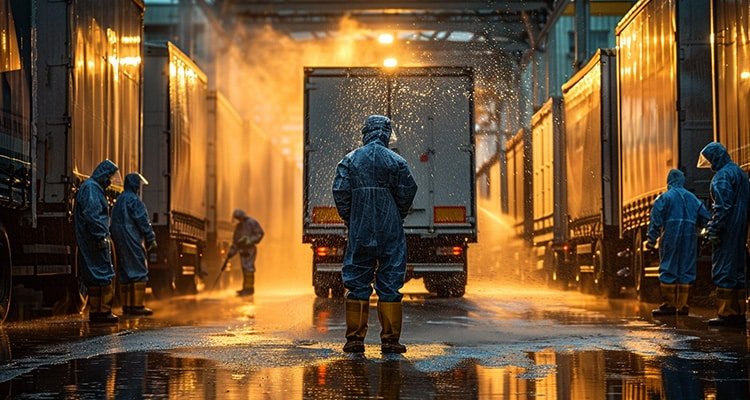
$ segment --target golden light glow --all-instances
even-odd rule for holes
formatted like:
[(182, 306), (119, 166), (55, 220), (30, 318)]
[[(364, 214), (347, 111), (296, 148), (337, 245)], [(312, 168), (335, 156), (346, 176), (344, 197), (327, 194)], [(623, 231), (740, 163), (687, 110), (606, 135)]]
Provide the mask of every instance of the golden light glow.
[(123, 36), (119, 39), (122, 44), (140, 44), (141, 42), (141, 37), (139, 36)]
[(379, 35), (378, 40), (381, 44), (390, 44), (394, 42), (394, 37), (392, 34), (388, 33), (383, 33)]
[(386, 58), (383, 62), (383, 66), (387, 68), (393, 68), (397, 67), (398, 63), (397, 59), (392, 57), (388, 57), (390, 58)]
[(750, 71), (743, 71), (742, 73), (741, 71), (740, 77), (742, 80), (746, 80), (750, 79)]

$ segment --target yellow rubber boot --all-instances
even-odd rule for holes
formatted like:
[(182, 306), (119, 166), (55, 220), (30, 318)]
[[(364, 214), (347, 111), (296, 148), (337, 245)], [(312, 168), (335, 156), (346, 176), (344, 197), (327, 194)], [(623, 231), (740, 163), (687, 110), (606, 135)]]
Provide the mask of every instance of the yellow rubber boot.
[(89, 321), (96, 323), (117, 323), (119, 319), (117, 316), (112, 313), (112, 303), (114, 295), (114, 284), (109, 284), (111, 285), (94, 287), (89, 288), (91, 307), (89, 315)]
[(396, 353), (398, 354), (406, 352), (406, 346), (399, 343), (402, 325), (402, 318), (403, 314), (401, 302), (388, 302), (378, 301), (378, 314), (382, 330), (380, 335), (381, 339), (381, 351), (384, 353)]
[(745, 326), (746, 322), (744, 313), (740, 315), (740, 305), (738, 300), (739, 290), (735, 289), (717, 288), (716, 300), (717, 308), (717, 317), (709, 320), (707, 325), (719, 327), (723, 326), (736, 327)]
[(240, 296), (248, 296), (254, 294), (254, 272), (248, 272), (243, 269), (243, 286), (242, 290), (241, 290), (236, 293)]
[(134, 282), (128, 285), (129, 287), (129, 302), (130, 304), (128, 308), (123, 307), (124, 313), (133, 316), (149, 316), (153, 314), (153, 310), (144, 306), (145, 300), (145, 294), (147, 282)]
[(346, 332), (345, 336), (347, 341), (342, 350), (348, 353), (364, 353), (364, 341), (368, 328), (369, 306), (369, 300), (362, 300), (346, 299)]
[(133, 305), (131, 289), (132, 290), (131, 284), (119, 284), (119, 289), (120, 301), (122, 305), (123, 314), (127, 314), (129, 309)]
[(662, 305), (658, 308), (652, 310), (652, 314), (655, 316), (668, 316), (666, 315), (674, 316), (677, 312), (676, 303), (677, 289), (678, 285), (674, 284), (660, 283), (660, 289), (663, 300)]
[(689, 310), (688, 303), (689, 293), (691, 286), (690, 284), (679, 284), (677, 288), (677, 295), (675, 307), (676, 307), (678, 315), (689, 315)]

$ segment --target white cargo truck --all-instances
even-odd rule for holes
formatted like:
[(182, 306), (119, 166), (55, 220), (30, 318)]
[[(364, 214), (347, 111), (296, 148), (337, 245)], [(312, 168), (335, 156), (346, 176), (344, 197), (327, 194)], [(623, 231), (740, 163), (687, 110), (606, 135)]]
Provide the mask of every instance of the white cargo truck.
[(323, 297), (344, 295), (341, 271), (346, 246), (347, 230), (337, 213), (332, 194), (332, 184), (337, 164), (346, 154), (362, 145), (361, 126), (367, 116), (374, 114), (386, 115), (392, 119), (394, 128), (390, 147), (406, 159), (419, 188), (411, 210), (404, 223), (408, 246), (407, 279), (422, 278), (427, 290), (443, 297), (463, 297), (467, 278), (467, 248), (477, 237), (476, 215), (473, 104), (474, 77), (472, 69), (460, 67), (418, 67), (387, 70), (377, 68), (359, 67), (355, 68), (306, 68), (304, 82), (304, 183), (303, 242), (311, 244), (313, 252), (312, 279), (316, 295)]

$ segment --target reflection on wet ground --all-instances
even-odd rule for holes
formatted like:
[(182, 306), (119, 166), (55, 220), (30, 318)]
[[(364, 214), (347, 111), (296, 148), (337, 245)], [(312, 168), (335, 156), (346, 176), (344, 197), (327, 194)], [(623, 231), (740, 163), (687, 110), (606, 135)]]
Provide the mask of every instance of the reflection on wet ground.
[(654, 399), (749, 398), (748, 340), (745, 331), (708, 330), (704, 324), (711, 310), (695, 310), (689, 318), (650, 320), (647, 306), (628, 299), (607, 300), (566, 292), (532, 288), (484, 287), (474, 285), (464, 299), (438, 299), (417, 290), (406, 296), (404, 339), (410, 350), (403, 356), (380, 354), (377, 337), (379, 330), (376, 313), (371, 313), (366, 353), (362, 356), (346, 355), (340, 351), (344, 329), (343, 301), (335, 299), (316, 299), (310, 294), (275, 294), (244, 300), (227, 295), (201, 296), (152, 304), (160, 312), (152, 319), (125, 319), (116, 327), (96, 327), (73, 317), (9, 324), (0, 329), (0, 397), (41, 398), (206, 398), (210, 399), (259, 398), (387, 398), (612, 399)]

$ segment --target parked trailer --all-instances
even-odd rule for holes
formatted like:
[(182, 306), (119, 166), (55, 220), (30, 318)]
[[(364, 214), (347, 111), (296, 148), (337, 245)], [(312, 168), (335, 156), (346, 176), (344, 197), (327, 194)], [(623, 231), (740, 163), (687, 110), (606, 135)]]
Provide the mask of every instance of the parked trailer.
[[(0, 321), (12, 310), (17, 318), (72, 311), (80, 304), (76, 280), (78, 269), (71, 217), (76, 189), (101, 160), (111, 159), (124, 171), (140, 169), (141, 112), (141, 44), (144, 6), (141, 1), (113, 0), (105, 10), (97, 0), (79, 0), (63, 2), (12, 0), (0, 2), (0, 28), (4, 50), (0, 56), (0, 79), (3, 83), (3, 95), (0, 101)], [(120, 184), (106, 191), (111, 203), (122, 188)]]
[(342, 295), (341, 270), (346, 243), (346, 229), (335, 208), (331, 186), (337, 163), (349, 152), (361, 145), (361, 125), (369, 114), (389, 115), (394, 122), (397, 140), (394, 147), (407, 161), (419, 187), (412, 209), (404, 223), (408, 245), (407, 278), (423, 278), (427, 289), (441, 296), (463, 296), (466, 284), (468, 243), (476, 242), (476, 208), (475, 187), (473, 97), (474, 82), (472, 69), (456, 67), (420, 67), (388, 71), (375, 68), (306, 68), (305, 73), (305, 125), (303, 242), (311, 244), (313, 249), (313, 285), (318, 296), (327, 296), (331, 288), (335, 295)]
[(575, 254), (575, 272), (581, 279), (579, 288), (599, 294), (616, 295), (627, 282), (617, 272), (628, 266), (617, 254), (626, 249), (628, 245), (620, 238), (619, 223), (619, 166), (617, 138), (617, 75), (615, 53), (612, 49), (600, 49), (583, 68), (562, 86), (564, 104), (566, 168), (567, 172), (567, 205), (570, 253)]
[[(207, 220), (207, 244), (205, 253), (206, 281), (212, 284), (216, 280), (225, 257), (233, 241), (233, 234), (236, 221), (232, 219), (232, 211), (238, 207), (248, 212), (251, 205), (250, 196), (250, 136), (245, 122), (229, 100), (217, 91), (209, 91), (207, 101), (208, 123)], [(240, 271), (238, 263), (229, 263), (222, 277), (222, 286), (232, 285), (241, 278), (239, 274), (232, 271)]]
[(149, 181), (143, 190), (143, 199), (150, 213), (159, 246), (156, 252), (149, 254), (150, 283), (155, 295), (160, 297), (171, 294), (175, 291), (182, 293), (194, 293), (200, 281), (202, 270), (202, 253), (206, 244), (207, 130), (207, 77), (196, 64), (172, 43), (160, 44), (146, 43), (144, 47), (145, 56), (144, 69), (144, 99), (143, 172)]
[(552, 96), (532, 117), (531, 124), (532, 128), (531, 132), (532, 192), (533, 203), (532, 210), (533, 221), (531, 242), (535, 250), (537, 258), (537, 269), (546, 271), (551, 280), (565, 287), (577, 280), (573, 268), (573, 260), (567, 244), (567, 211), (564, 127), (562, 112), (562, 98)]
[[(620, 153), (620, 231), (631, 247), (631, 270), (640, 299), (658, 300), (658, 254), (645, 250), (644, 241), (651, 205), (658, 194), (665, 190), (667, 173), (672, 167), (684, 170), (686, 177), (685, 187), (702, 199), (708, 199), (711, 171), (695, 167), (701, 149), (713, 139), (712, 131), (711, 94), (710, 20), (709, 0), (678, 1), (674, 0), (640, 0), (616, 27), (617, 46)], [(700, 276), (707, 274), (706, 264), (699, 261), (698, 284), (704, 279)]]

